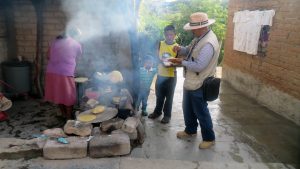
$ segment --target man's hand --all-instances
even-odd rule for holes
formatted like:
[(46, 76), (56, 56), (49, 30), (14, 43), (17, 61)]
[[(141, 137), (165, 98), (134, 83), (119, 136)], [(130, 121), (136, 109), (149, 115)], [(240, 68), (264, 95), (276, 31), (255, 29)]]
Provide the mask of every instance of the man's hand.
[(169, 58), (168, 61), (175, 64), (180, 64), (178, 65), (182, 64), (182, 62), (183, 58)]
[(179, 46), (174, 46), (173, 49), (174, 52), (177, 53), (181, 50), (181, 47)]

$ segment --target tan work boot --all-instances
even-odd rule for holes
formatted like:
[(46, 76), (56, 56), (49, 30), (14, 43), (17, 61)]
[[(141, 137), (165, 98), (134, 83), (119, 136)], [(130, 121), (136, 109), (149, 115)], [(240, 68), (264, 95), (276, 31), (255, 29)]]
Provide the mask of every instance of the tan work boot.
[(211, 147), (215, 144), (215, 141), (204, 141), (199, 144), (199, 149), (207, 149)]
[(177, 133), (177, 138), (182, 139), (189, 138), (194, 136), (198, 134), (197, 133), (193, 134), (189, 134), (184, 131), (180, 131), (178, 132)]

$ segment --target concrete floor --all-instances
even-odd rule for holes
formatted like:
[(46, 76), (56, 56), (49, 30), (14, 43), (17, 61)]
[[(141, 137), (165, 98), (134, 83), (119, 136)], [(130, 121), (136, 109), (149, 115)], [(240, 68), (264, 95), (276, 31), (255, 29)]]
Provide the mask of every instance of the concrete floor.
[[(300, 163), (300, 127), (262, 106), (257, 103), (256, 101), (246, 97), (229, 86), (230, 85), (222, 81), (220, 98), (213, 102), (209, 102), (209, 108), (213, 120), (214, 128), (216, 135), (216, 144), (212, 149), (206, 150), (199, 150), (198, 146), (201, 141), (201, 134), (199, 128), (198, 136), (192, 139), (184, 140), (180, 140), (176, 138), (176, 132), (184, 129), (184, 123), (181, 105), (182, 105), (182, 86), (183, 80), (180, 69), (174, 98), (171, 124), (164, 125), (159, 122), (160, 118), (156, 120), (145, 118), (145, 122), (147, 137), (146, 141), (141, 148), (134, 149), (131, 156), (135, 157), (163, 159), (197, 161), (226, 162), (232, 162), (249, 163), (254, 162), (295, 164)], [(148, 111), (152, 112), (154, 108), (155, 104), (154, 90), (151, 90), (151, 96), (149, 99), (149, 106)]]
[[(140, 162), (151, 165), (151, 160), (160, 163), (156, 159), (167, 160), (171, 167), (176, 164), (173, 160), (179, 161), (192, 162), (187, 164), (193, 166), (195, 161), (202, 164), (219, 165), (220, 169), (225, 164), (253, 164), (250, 168), (258, 168), (254, 164), (264, 164), (262, 168), (299, 168), (300, 158), (300, 127), (260, 105), (255, 101), (246, 97), (233, 89), (226, 83), (222, 81), (220, 98), (218, 100), (209, 103), (209, 109), (212, 116), (216, 137), (216, 144), (213, 148), (206, 150), (199, 150), (198, 145), (201, 140), (200, 128), (197, 136), (191, 139), (183, 140), (176, 139), (176, 132), (184, 129), (184, 124), (181, 106), (182, 102), (182, 86), (183, 80), (180, 69), (179, 71), (171, 121), (169, 124), (164, 125), (159, 122), (160, 118), (156, 120), (152, 120), (145, 117), (143, 119), (145, 126), (147, 136), (144, 144), (132, 150), (131, 154), (124, 158), (130, 158), (129, 161), (134, 161), (140, 164)], [(56, 107), (46, 104), (42, 104), (36, 101), (31, 100), (27, 101), (14, 101), (14, 107), (9, 110), (10, 121), (0, 122), (0, 137), (32, 138), (32, 134), (39, 134), (43, 129), (54, 127), (62, 127), (63, 121), (55, 117), (57, 111)], [(152, 112), (155, 105), (155, 95), (152, 89), (149, 100), (148, 112)], [(162, 168), (166, 168), (166, 163), (162, 162)], [(128, 159), (123, 159), (123, 163), (128, 163)], [(150, 160), (150, 163), (145, 161), (145, 159)], [(241, 168), (236, 166), (231, 168)], [(67, 163), (68, 159), (63, 162)], [(144, 169), (148, 168), (144, 165)], [(244, 167), (249, 168), (249, 165)]]

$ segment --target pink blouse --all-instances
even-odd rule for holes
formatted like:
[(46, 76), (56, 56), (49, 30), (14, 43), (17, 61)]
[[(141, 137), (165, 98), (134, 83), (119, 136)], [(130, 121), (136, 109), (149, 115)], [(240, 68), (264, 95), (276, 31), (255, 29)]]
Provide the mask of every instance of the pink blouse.
[(70, 76), (74, 76), (75, 69), (76, 65), (76, 57), (79, 57), (82, 53), (81, 45), (76, 41), (70, 37), (65, 38), (61, 39), (56, 39), (51, 43), (49, 51), (49, 55), (47, 69), (47, 73), (53, 73), (61, 75)]

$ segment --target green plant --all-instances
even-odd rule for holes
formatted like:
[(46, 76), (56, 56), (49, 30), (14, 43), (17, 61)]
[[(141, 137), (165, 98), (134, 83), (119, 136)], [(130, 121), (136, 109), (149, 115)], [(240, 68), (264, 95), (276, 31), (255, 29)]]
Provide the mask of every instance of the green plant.
[[(162, 3), (160, 6), (157, 2), (159, 1), (147, 0), (148, 1), (143, 1), (140, 9), (139, 22), (138, 27), (140, 32), (146, 33), (150, 40), (156, 41), (162, 39), (163, 39), (163, 29), (167, 24), (172, 24), (176, 27), (177, 35), (176, 41), (181, 45), (188, 45), (191, 41), (193, 37), (191, 32), (183, 30), (183, 26), (188, 22), (190, 14), (197, 12), (204, 12), (208, 14), (209, 18), (212, 18), (216, 20), (216, 23), (211, 26), (212, 29), (215, 33), (220, 41), (224, 44), (227, 20), (227, 1), (221, 0), (199, 0), (181, 1), (177, 1), (170, 3)], [(221, 63), (223, 56), (224, 52), (223, 45), (222, 46), (220, 54), (219, 63)]]

